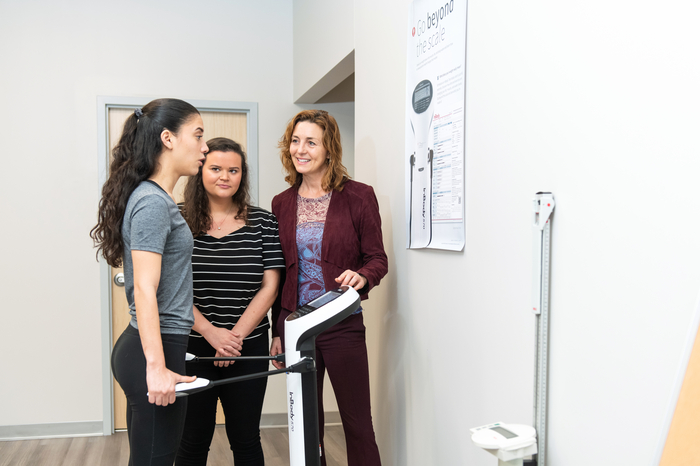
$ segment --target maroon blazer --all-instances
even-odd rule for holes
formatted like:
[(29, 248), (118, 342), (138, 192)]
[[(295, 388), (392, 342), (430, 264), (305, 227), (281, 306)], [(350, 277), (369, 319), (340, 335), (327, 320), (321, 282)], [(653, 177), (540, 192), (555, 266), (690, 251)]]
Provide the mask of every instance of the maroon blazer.
[[(368, 293), (388, 273), (388, 260), (383, 245), (380, 216), (378, 203), (372, 187), (349, 179), (344, 185), (342, 191), (334, 191), (331, 197), (323, 232), (321, 257), (323, 278), (327, 290), (333, 289), (336, 284), (335, 280), (344, 270), (349, 269), (359, 273), (367, 279), (367, 285), (359, 291), (362, 300), (367, 299)], [(279, 235), (286, 266), (280, 285), (277, 299), (272, 309), (273, 319), (273, 335), (277, 337), (276, 325), (281, 309), (292, 312), (298, 307), (298, 272), (296, 234), (297, 187), (292, 187), (274, 197), (272, 203), (272, 211), (277, 218), (279, 226)]]

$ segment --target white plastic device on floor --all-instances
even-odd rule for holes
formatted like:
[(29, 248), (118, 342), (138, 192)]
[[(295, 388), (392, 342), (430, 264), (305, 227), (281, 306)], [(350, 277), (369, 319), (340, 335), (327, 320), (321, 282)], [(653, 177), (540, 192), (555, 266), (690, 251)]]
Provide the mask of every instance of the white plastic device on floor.
[(507, 424), (500, 422), (490, 424), (470, 429), (473, 443), (497, 457), (499, 466), (522, 466), (524, 458), (537, 453), (537, 443), (536, 432), (534, 428), (528, 425), (512, 424)]
[(551, 222), (555, 206), (554, 195), (550, 192), (538, 192), (533, 202), (533, 287), (531, 311), (536, 315), (536, 362), (534, 396), (534, 427), (526, 425), (495, 423), (471, 429), (473, 443), (498, 457), (499, 466), (522, 466), (524, 457), (537, 455), (537, 466), (546, 466), (547, 376), (550, 278)]

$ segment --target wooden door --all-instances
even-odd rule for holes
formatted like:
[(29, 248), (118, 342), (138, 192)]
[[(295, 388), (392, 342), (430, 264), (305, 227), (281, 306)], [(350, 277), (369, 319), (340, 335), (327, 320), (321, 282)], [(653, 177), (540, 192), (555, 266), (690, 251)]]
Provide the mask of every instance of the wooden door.
[(695, 465), (700, 463), (700, 443), (698, 439), (700, 435), (700, 329), (697, 333), (671, 423), (660, 462), (659, 466)]
[[(245, 151), (247, 146), (247, 114), (230, 112), (201, 112), (205, 133), (206, 140), (216, 137), (227, 137), (239, 143)], [(115, 284), (114, 277), (118, 274), (123, 272), (122, 268), (112, 268), (111, 272), (112, 282), (112, 341), (115, 343), (132, 318), (128, 312), (128, 305), (125, 294), (124, 287)], [(126, 118), (133, 113), (134, 108), (110, 108), (108, 113), (109, 125), (109, 133), (110, 163), (111, 161), (111, 151), (118, 142)], [(113, 380), (114, 406), (114, 426), (115, 430), (126, 429), (126, 398), (121, 388), (117, 382)], [(174, 189), (173, 194), (177, 202), (182, 202), (184, 189), (188, 177), (181, 177)], [(223, 411), (219, 403), (217, 411), (217, 424), (224, 423)]]

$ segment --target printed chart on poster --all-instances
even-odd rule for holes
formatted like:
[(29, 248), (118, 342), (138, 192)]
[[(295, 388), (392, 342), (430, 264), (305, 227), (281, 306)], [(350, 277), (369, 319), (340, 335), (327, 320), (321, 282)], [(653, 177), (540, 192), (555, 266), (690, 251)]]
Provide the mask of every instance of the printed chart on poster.
[(463, 249), (465, 241), (464, 213), (465, 81), (467, 0), (417, 0), (410, 5), (407, 53), (406, 114), (406, 189), (407, 249), (432, 248), (458, 251)]

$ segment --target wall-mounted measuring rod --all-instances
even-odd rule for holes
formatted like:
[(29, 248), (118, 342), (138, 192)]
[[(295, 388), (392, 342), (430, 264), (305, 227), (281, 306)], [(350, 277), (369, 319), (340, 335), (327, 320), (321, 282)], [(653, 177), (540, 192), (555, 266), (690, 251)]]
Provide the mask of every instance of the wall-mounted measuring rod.
[(547, 379), (549, 314), (550, 247), (551, 227), (551, 219), (555, 204), (553, 195), (549, 192), (538, 192), (533, 202), (534, 217), (533, 230), (533, 299), (532, 310), (536, 317), (536, 344), (534, 398), (534, 425), (537, 432), (538, 445), (537, 466), (546, 466)]

